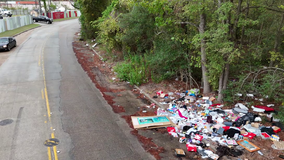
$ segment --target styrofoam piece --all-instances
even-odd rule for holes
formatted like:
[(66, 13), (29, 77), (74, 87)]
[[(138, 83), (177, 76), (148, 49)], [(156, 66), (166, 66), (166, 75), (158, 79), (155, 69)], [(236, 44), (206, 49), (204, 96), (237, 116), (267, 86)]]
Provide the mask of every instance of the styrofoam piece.
[(273, 104), (268, 104), (267, 107), (271, 107), (275, 105)]
[(253, 106), (252, 106), (253, 110), (253, 111), (262, 113), (266, 110), (264, 109), (257, 108)]
[(255, 134), (258, 136), (261, 136), (261, 132), (259, 128), (252, 127), (250, 124), (246, 124), (244, 127), (246, 130)]
[(203, 100), (209, 100), (211, 98), (207, 97), (202, 97)]
[(208, 104), (201, 104), (202, 107), (207, 108), (211, 105)]
[(246, 94), (247, 97), (254, 97), (254, 95), (252, 94)]
[(232, 110), (238, 113), (248, 113), (248, 110), (246, 110), (239, 108), (235, 108)]
[(223, 118), (219, 117), (218, 119), (217, 117), (217, 123), (222, 124), (224, 122)]
[(234, 107), (238, 107), (244, 110), (248, 110), (248, 108), (244, 105), (242, 103), (238, 103), (234, 105), (236, 106)]
[(222, 110), (229, 113), (232, 113), (232, 109), (224, 109), (226, 110)]
[(211, 112), (208, 114), (212, 116), (213, 119), (213, 116), (217, 116), (219, 114), (216, 112)]
[(243, 95), (241, 93), (237, 93), (234, 95), (241, 97)]
[(257, 122), (258, 121), (262, 121), (260, 117), (257, 117), (253, 120)]
[(273, 117), (273, 122), (279, 122), (280, 120), (281, 119), (277, 119)]

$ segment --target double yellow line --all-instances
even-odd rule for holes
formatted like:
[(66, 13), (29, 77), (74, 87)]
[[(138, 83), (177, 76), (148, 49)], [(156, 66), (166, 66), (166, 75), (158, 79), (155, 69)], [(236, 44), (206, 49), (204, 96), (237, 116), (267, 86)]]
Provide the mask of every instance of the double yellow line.
[[(52, 127), (51, 118), (51, 112), (49, 102), (47, 88), (45, 75), (44, 58), (44, 47), (46, 43), (46, 40), (42, 48), (41, 55), (40, 53), (39, 58), (38, 65), (41, 66), (43, 74), (44, 86), (44, 92), (42, 89), (41, 93), (42, 91), (42, 98), (45, 99), (47, 112), (49, 122), (51, 126), (50, 128), (52, 132), (51, 134), (51, 138), (55, 138), (55, 135)], [(57, 150), (56, 146), (53, 146), (53, 152), (54, 160), (58, 160)], [(52, 160), (52, 154), (51, 147), (47, 147), (48, 160)]]

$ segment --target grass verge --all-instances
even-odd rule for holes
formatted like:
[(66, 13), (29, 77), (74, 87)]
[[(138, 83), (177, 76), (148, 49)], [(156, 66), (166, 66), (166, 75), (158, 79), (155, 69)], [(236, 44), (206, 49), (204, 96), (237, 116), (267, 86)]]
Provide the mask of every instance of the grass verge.
[(37, 24), (29, 24), (31, 25), (22, 26), (24, 27), (16, 28), (17, 29), (7, 31), (0, 33), (0, 37), (11, 37), (16, 35), (27, 30), (38, 27), (39, 26), (41, 25)]
[(52, 20), (55, 22), (64, 21), (66, 20), (77, 19), (79, 17), (70, 17), (70, 18), (56, 19)]

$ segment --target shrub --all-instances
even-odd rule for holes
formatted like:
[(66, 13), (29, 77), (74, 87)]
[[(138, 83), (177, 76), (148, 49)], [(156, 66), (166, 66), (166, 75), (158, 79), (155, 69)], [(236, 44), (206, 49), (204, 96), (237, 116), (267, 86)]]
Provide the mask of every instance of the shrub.
[(117, 77), (124, 81), (128, 81), (133, 85), (140, 85), (143, 83), (149, 82), (148, 81), (147, 70), (147, 64), (144, 60), (143, 56), (139, 55), (129, 55), (125, 62), (123, 62), (114, 67), (114, 71), (117, 72)]

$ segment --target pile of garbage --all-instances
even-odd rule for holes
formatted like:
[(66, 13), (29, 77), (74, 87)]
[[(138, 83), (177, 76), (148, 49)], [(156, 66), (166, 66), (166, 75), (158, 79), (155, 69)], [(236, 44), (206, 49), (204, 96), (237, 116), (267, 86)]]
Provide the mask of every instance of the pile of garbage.
[[(166, 127), (169, 134), (179, 140), (179, 143), (185, 143), (188, 152), (198, 152), (202, 158), (208, 158), (216, 160), (224, 156), (230, 156), (237, 157), (241, 155), (245, 152), (253, 152), (257, 151), (260, 155), (264, 154), (260, 151), (260, 147), (255, 145), (248, 140), (258, 136), (263, 138), (261, 139), (268, 139), (274, 142), (274, 149), (282, 150), (284, 147), (283, 141), (281, 141), (277, 133), (281, 131), (280, 126), (265, 126), (260, 123), (262, 120), (260, 115), (266, 115), (273, 120), (274, 109), (272, 108), (273, 104), (265, 106), (248, 106), (252, 108), (250, 109), (242, 103), (237, 103), (233, 109), (221, 109), (225, 106), (221, 104), (214, 104), (215, 97), (204, 97), (200, 95), (199, 89), (192, 89), (182, 93), (174, 92), (164, 93), (159, 90), (153, 98), (162, 100), (161, 104), (167, 106), (164, 108), (159, 107), (157, 110), (157, 116), (150, 116), (132, 117), (132, 122), (135, 129), (146, 129), (162, 127)], [(175, 153), (179, 156), (183, 156), (186, 152), (180, 152), (181, 149), (176, 149), (180, 151)]]

